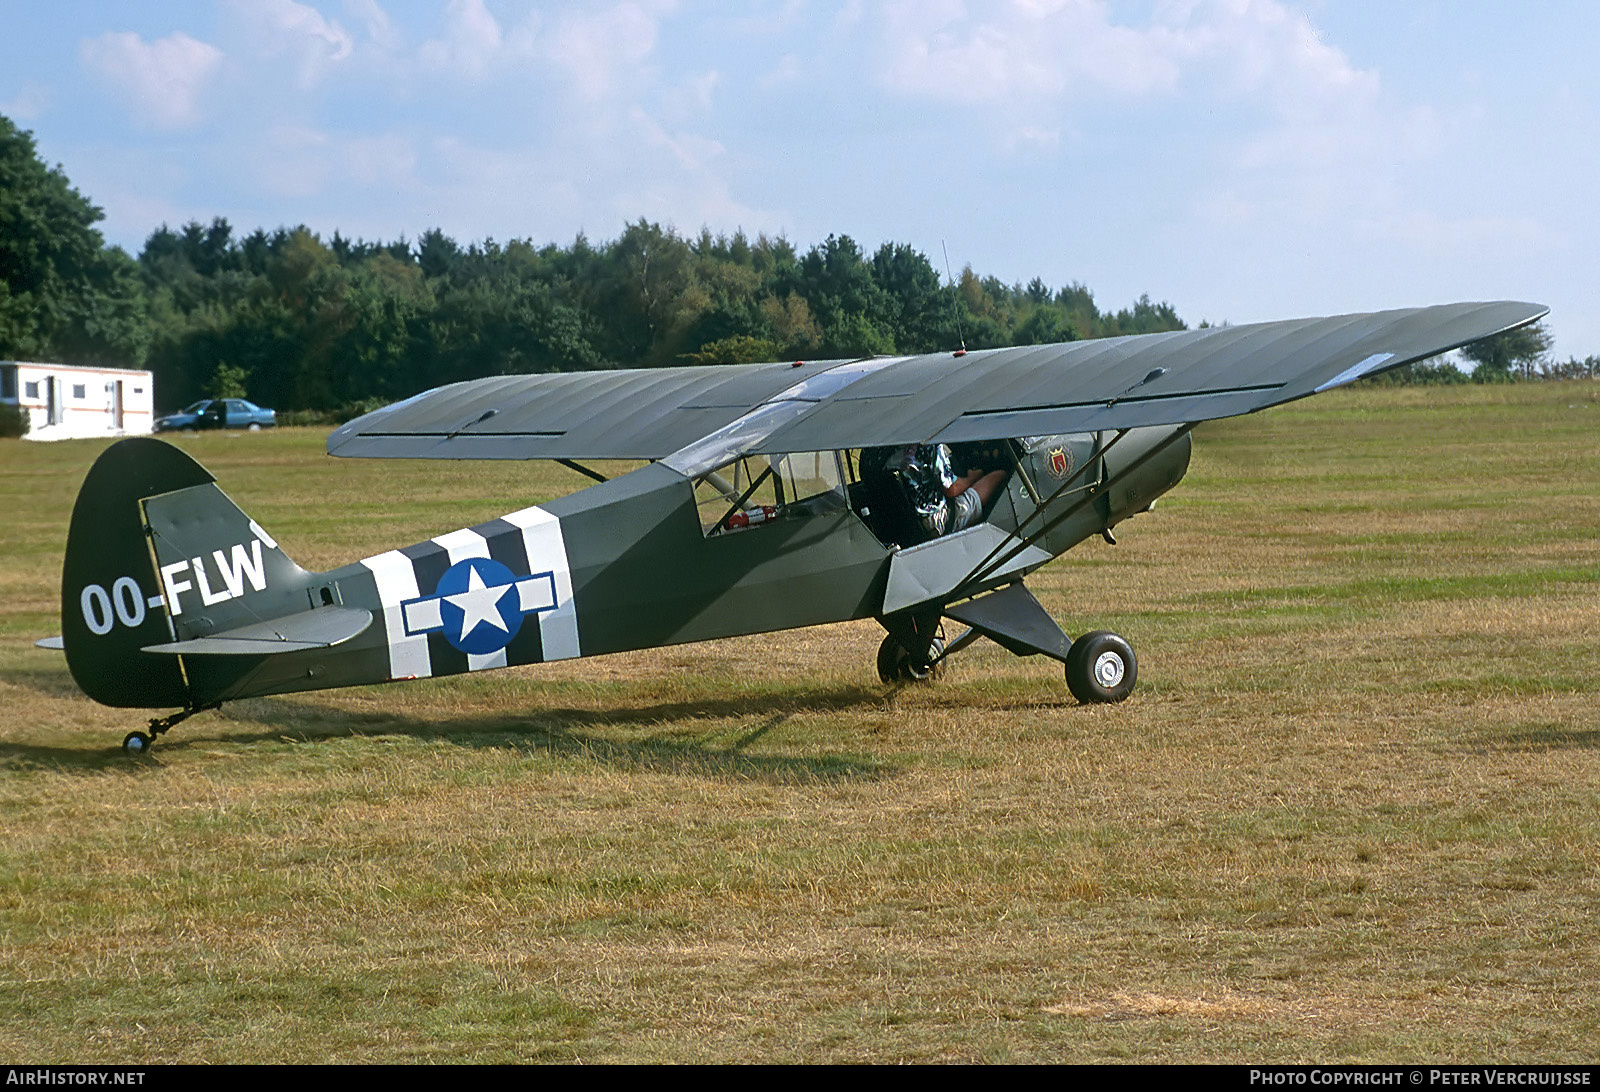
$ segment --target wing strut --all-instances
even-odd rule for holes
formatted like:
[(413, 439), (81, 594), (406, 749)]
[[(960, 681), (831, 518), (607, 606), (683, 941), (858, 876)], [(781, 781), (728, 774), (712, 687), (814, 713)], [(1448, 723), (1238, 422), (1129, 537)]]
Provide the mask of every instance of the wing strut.
[[(1088, 489), (1084, 500), (1092, 500), (1096, 495), (1094, 484), (1088, 482), (1087, 475), (1089, 470), (1097, 465), (1104, 467), (1103, 456), (1130, 432), (1127, 428), (1119, 431), (1104, 447), (1099, 448), (1049, 496), (1040, 501), (1011, 534), (1009, 538), (1003, 540), (968, 573), (959, 586), (963, 586), (981, 575), (988, 575), (1053, 528), (1054, 523), (1024, 537), (1024, 530), (1053, 503), (1069, 491), (1080, 488)], [(1017, 541), (1017, 546), (1002, 559), (995, 561), (996, 557), (1007, 549), (1007, 542)], [(1068, 515), (1072, 514), (1082, 507), (1081, 503), (1069, 509)], [(1081, 476), (1084, 480), (1081, 485), (1074, 485)], [(1019, 460), (1017, 464), (1020, 473), (1023, 467)]]
[(573, 460), (565, 458), (559, 458), (555, 460), (558, 464), (580, 473), (598, 482), (603, 483), (609, 480), (606, 476)]

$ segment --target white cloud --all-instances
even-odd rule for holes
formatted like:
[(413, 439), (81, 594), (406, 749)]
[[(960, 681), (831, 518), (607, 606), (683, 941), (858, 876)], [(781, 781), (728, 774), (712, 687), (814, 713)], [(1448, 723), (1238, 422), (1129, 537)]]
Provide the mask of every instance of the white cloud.
[(558, 169), (540, 149), (496, 149), (470, 144), (454, 136), (440, 136), (429, 142), (422, 172), (427, 181), (408, 191), (405, 202), (411, 209), (416, 232), (436, 226), (463, 241), (494, 237), (503, 240), (520, 237), (551, 238), (567, 225), (582, 224), (594, 198), (593, 180), (571, 170)]
[(1027, 148), (1043, 150), (1052, 150), (1060, 146), (1061, 132), (1058, 127), (1024, 126), (1016, 129), (1009, 135), (1006, 145), (1009, 150), (1017, 150)]
[(482, 79), (500, 57), (504, 39), (499, 21), (487, 10), (482, 0), (452, 0), (445, 12), (445, 24), (442, 36), (425, 42), (419, 50), (419, 60), (427, 69), (451, 71), (472, 79)]
[(903, 93), (959, 103), (1018, 104), (1098, 91), (1133, 97), (1172, 88), (1181, 72), (1169, 33), (1163, 26), (1143, 30), (1115, 25), (1105, 5), (1094, 0), (1013, 0), (981, 8), (982, 16), (975, 19), (961, 0), (900, 0), (887, 9), (883, 26), (887, 59), (885, 78), (889, 86)]
[(1194, 89), (1212, 98), (1253, 102), (1287, 122), (1317, 124), (1374, 107), (1382, 89), (1377, 72), (1356, 68), (1344, 52), (1326, 43), (1304, 16), (1292, 13), (1279, 3), (1213, 0), (1204, 4), (1168, 4), (1160, 10), (1171, 21), (1161, 29), (1174, 54), (1187, 67)]
[[(1407, 192), (1444, 147), (1439, 120), (1431, 109), (1400, 106), (1386, 98), (1378, 72), (1357, 68), (1344, 52), (1326, 43), (1306, 18), (1278, 4), (1220, 0), (1209, 4), (1164, 7), (1191, 63), (1190, 84), (1221, 107), (1241, 106), (1258, 120), (1235, 129), (1219, 190), (1200, 199), (1200, 212), (1228, 209), (1218, 222), (1273, 225), (1354, 224), (1401, 226), (1409, 221)], [(1398, 233), (1390, 240), (1407, 241)]]
[(1552, 230), (1533, 215), (1498, 215), (1445, 217), (1429, 210), (1417, 209), (1398, 214), (1389, 219), (1358, 225), (1364, 234), (1384, 241), (1399, 239), (1415, 252), (1429, 255), (1435, 262), (1472, 263), (1490, 263), (1510, 259), (1547, 259), (1554, 253), (1572, 245), (1569, 238)]
[(335, 59), (342, 59), (350, 54), (352, 46), (350, 37), (338, 22), (331, 22), (313, 7), (290, 0), (234, 0), (238, 8), (267, 27), (289, 38), (307, 39), (320, 43), (321, 49)]
[(223, 62), (224, 54), (215, 47), (179, 32), (148, 44), (134, 32), (112, 32), (81, 42), (80, 55), (83, 64), (109, 85), (125, 95), (139, 122), (156, 128), (177, 129), (193, 125), (203, 117), (204, 95)]
[(1400, 208), (1412, 173), (1435, 161), (1444, 144), (1440, 122), (1429, 109), (1399, 106), (1386, 98), (1378, 72), (1358, 67), (1345, 52), (1325, 41), (1306, 17), (1275, 0), (1163, 0), (1142, 23), (1121, 25), (1101, 0), (1009, 0), (988, 6), (959, 0), (899, 0), (881, 19), (884, 82), (901, 95), (997, 112), (1005, 120), (993, 129), (998, 149), (1010, 154), (1047, 151), (1063, 129), (1133, 103), (1158, 112), (1152, 116), (1189, 137), (1187, 168), (1206, 167), (1190, 207), (1217, 224), (1347, 222), (1358, 217), (1373, 223), (1404, 223)]
[(399, 46), (401, 40), (388, 15), (375, 0), (345, 0), (345, 7), (351, 18), (363, 26), (369, 39), (384, 50), (393, 50)]
[(396, 134), (382, 134), (375, 136), (350, 139), (339, 151), (343, 174), (352, 181), (363, 185), (390, 184), (413, 175), (418, 165), (418, 155), (410, 139)]
[(0, 113), (15, 119), (30, 120), (37, 118), (49, 104), (50, 98), (48, 91), (44, 85), (32, 79), (27, 79), (14, 98), (0, 104)]
[(901, 0), (888, 9), (882, 24), (886, 83), (903, 94), (958, 103), (1001, 104), (1027, 112), (1032, 109), (1072, 110), (1088, 99), (1144, 100), (1194, 94), (1215, 101), (1253, 103), (1284, 120), (1314, 121), (1342, 103), (1370, 104), (1380, 90), (1376, 73), (1355, 68), (1343, 52), (1325, 43), (1306, 19), (1272, 0), (1172, 0), (1158, 5), (1151, 19), (1143, 25), (1119, 25), (1101, 0), (1015, 0), (971, 10), (963, 0)]
[(681, 169), (695, 173), (704, 171), (714, 159), (724, 154), (727, 150), (717, 141), (694, 134), (685, 133), (675, 134), (671, 133), (640, 109), (636, 108), (630, 114), (631, 120), (647, 145), (666, 150)]
[(272, 197), (302, 200), (322, 194), (330, 179), (332, 141), (325, 133), (307, 126), (279, 125), (266, 132), (264, 141), (257, 146), (249, 172), (254, 185)]
[(758, 86), (764, 90), (794, 83), (802, 77), (803, 69), (799, 59), (792, 53), (785, 53), (771, 70), (759, 78)]
[(338, 21), (329, 21), (316, 9), (292, 0), (233, 0), (232, 6), (253, 33), (261, 52), (268, 57), (286, 53), (298, 59), (297, 80), (302, 87), (308, 87), (317, 82), (330, 67), (349, 58), (355, 49), (353, 39)]
[(715, 94), (722, 81), (722, 76), (718, 71), (713, 70), (686, 77), (679, 85), (662, 89), (660, 95), (662, 116), (673, 123), (682, 124), (691, 119), (701, 117), (712, 107)]
[(548, 38), (542, 43), (545, 59), (564, 72), (567, 84), (583, 97), (593, 99), (605, 97), (616, 91), (630, 73), (650, 56), (657, 44), (657, 15), (668, 5), (625, 2), (592, 14), (569, 14), (552, 24)]
[(689, 234), (706, 225), (720, 231), (740, 227), (751, 232), (781, 230), (778, 214), (753, 206), (735, 197), (729, 176), (733, 173), (732, 154), (721, 141), (693, 132), (669, 129), (637, 107), (630, 112), (626, 155), (610, 155), (601, 167), (607, 177), (608, 215), (588, 220), (592, 223), (622, 225), (641, 217), (675, 225)]
[(658, 16), (672, 5), (661, 0), (655, 3), (628, 0), (597, 10), (583, 9), (542, 16), (533, 10), (521, 21), (507, 29), (480, 0), (450, 0), (440, 33), (420, 46), (417, 61), (429, 71), (451, 73), (471, 81), (480, 81), (509, 66), (524, 70), (531, 66), (549, 70), (549, 75), (580, 98), (590, 100), (608, 99), (639, 82), (628, 78), (655, 50), (658, 37)]
[(388, 133), (365, 135), (334, 134), (306, 125), (281, 124), (270, 129), (248, 168), (255, 185), (272, 197), (303, 200), (335, 193), (365, 194), (378, 190), (392, 194), (414, 187), (419, 158), (412, 141), (403, 135)]
[(395, 177), (386, 187), (411, 211), (412, 231), (435, 225), (463, 239), (567, 238), (584, 228), (597, 238), (612, 238), (640, 216), (692, 231), (704, 224), (720, 229), (743, 225), (749, 232), (779, 229), (777, 217), (733, 198), (726, 176), (728, 152), (717, 141), (691, 133), (669, 131), (636, 108), (625, 113), (618, 131), (607, 135), (588, 131), (573, 133), (553, 147), (493, 148), (452, 136), (433, 139), (412, 173)]

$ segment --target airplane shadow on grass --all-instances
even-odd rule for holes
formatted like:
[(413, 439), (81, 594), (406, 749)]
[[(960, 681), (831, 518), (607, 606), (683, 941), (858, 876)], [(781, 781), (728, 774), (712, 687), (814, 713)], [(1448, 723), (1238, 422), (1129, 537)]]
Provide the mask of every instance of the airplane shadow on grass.
[[(748, 697), (692, 700), (599, 709), (543, 708), (527, 712), (504, 712), (453, 718), (416, 718), (390, 712), (359, 712), (303, 702), (269, 698), (242, 703), (232, 715), (236, 724), (259, 723), (268, 728), (257, 734), (230, 733), (229, 740), (244, 742), (288, 739), (298, 741), (389, 735), (447, 742), (460, 747), (505, 748), (597, 762), (611, 767), (780, 783), (871, 780), (894, 776), (900, 771), (887, 764), (838, 753), (797, 756), (750, 754), (747, 749), (798, 713), (844, 711), (883, 706), (884, 692), (863, 687), (850, 686), (809, 691), (761, 702), (754, 710)], [(737, 725), (682, 729), (682, 721), (740, 719)], [(606, 728), (643, 730), (641, 737), (621, 738), (604, 732)]]
[[(809, 757), (750, 754), (747, 749), (798, 713), (822, 713), (883, 708), (893, 693), (858, 685), (808, 690), (764, 699), (753, 708), (750, 697), (713, 698), (600, 709), (559, 708), (422, 718), (386, 711), (363, 712), (321, 704), (277, 698), (250, 699), (196, 716), (162, 737), (148, 757), (130, 760), (115, 743), (83, 749), (0, 741), (0, 768), (45, 768), (80, 771), (160, 769), (162, 754), (179, 748), (219, 743), (314, 742), (376, 736), (403, 736), (476, 748), (505, 748), (602, 763), (611, 767), (787, 784), (873, 780), (896, 776), (900, 771), (888, 764), (830, 752)], [(54, 673), (4, 673), (3, 680), (56, 697), (77, 693), (67, 678), (64, 691)], [(731, 727), (668, 731), (665, 727), (687, 721), (742, 720)], [(646, 730), (639, 738), (620, 738), (603, 731), (608, 728)], [(146, 713), (129, 710), (128, 728), (144, 729)], [(229, 730), (220, 735), (206, 722), (222, 717)]]
[(1600, 729), (1582, 729), (1551, 725), (1544, 727), (1515, 730), (1501, 736), (1480, 735), (1461, 741), (1481, 753), (1527, 752), (1543, 752), (1573, 749), (1587, 749), (1600, 748)]

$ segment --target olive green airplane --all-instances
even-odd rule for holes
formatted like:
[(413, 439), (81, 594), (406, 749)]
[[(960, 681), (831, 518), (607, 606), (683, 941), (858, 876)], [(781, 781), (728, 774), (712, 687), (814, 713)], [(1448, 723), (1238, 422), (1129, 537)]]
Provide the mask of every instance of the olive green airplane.
[[(441, 387), (360, 417), (330, 434), (333, 456), (420, 459), (552, 459), (597, 480), (577, 493), (322, 573), (304, 571), (183, 451), (153, 438), (128, 438), (108, 447), (89, 471), (73, 512), (63, 571), (62, 637), (40, 643), (64, 649), (73, 678), (90, 697), (109, 706), (178, 710), (125, 737), (131, 755), (192, 714), (253, 696), (424, 678), (873, 617), (887, 631), (875, 665), (886, 683), (926, 679), (957, 650), (985, 636), (1012, 652), (1062, 661), (1070, 691), (1082, 702), (1119, 702), (1134, 690), (1138, 663), (1127, 640), (1102, 630), (1069, 639), (1023, 584), (1025, 576), (1092, 535), (1105, 536), (1179, 482), (1188, 467), (1193, 426), (1302, 398), (1533, 322), (1546, 307), (1494, 301), (1058, 344), (895, 357), (495, 377)], [(941, 486), (984, 477), (990, 485), (967, 495), (969, 525), (945, 533), (907, 476), (917, 452), (939, 468)], [(590, 460), (643, 460), (642, 467), (607, 480)]]

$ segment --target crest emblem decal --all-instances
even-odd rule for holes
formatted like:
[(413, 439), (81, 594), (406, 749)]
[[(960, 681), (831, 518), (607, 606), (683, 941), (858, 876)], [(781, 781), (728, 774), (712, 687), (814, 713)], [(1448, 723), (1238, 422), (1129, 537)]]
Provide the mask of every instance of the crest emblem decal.
[(1071, 470), (1073, 465), (1072, 458), (1063, 445), (1058, 445), (1051, 448), (1048, 453), (1048, 466), (1051, 474), (1058, 479), (1064, 479)]

